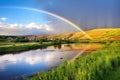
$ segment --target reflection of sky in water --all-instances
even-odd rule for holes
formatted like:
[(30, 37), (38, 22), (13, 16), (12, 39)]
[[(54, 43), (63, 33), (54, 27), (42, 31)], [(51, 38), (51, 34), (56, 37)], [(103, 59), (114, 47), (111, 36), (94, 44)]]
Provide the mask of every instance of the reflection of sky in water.
[(70, 45), (65, 45), (51, 46), (46, 49), (39, 50), (41, 49), (26, 51), (27, 52), (23, 52), (16, 54), (9, 54), (1, 55), (0, 58), (0, 80), (14, 80), (9, 78), (13, 78), (17, 76), (26, 75), (26, 76), (31, 75), (37, 72), (47, 71), (49, 69), (55, 68), (57, 66), (64, 60), (60, 58), (62, 58), (66, 57), (67, 60), (70, 60), (74, 58), (79, 55), (78, 53), (83, 50), (85, 49), (87, 51), (96, 50), (94, 49), (100, 48), (101, 44), (74, 44)]
[(40, 49), (28, 51), (17, 54), (8, 54), (0, 56), (0, 78), (3, 79), (7, 77), (9, 78), (12, 77), (24, 75), (28, 75), (32, 74), (36, 72), (46, 71), (47, 70), (55, 67), (59, 65), (62, 61), (62, 59), (59, 59), (65, 57), (69, 60), (73, 58), (79, 51), (78, 50), (74, 51), (75, 50), (69, 50), (69, 48), (65, 48), (66, 47), (64, 46), (62, 46), (63, 48), (59, 50), (60, 49), (56, 49), (53, 47), (49, 47), (46, 49), (40, 50)]

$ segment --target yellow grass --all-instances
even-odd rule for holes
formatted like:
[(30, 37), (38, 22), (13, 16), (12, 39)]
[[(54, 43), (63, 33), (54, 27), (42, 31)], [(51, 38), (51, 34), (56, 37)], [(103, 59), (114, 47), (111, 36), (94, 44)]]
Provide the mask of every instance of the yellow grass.
[[(103, 40), (120, 40), (120, 28), (99, 28), (101, 29), (96, 29), (85, 31), (88, 35), (94, 39)], [(89, 39), (81, 32), (76, 32), (72, 33), (58, 34), (48, 35), (44, 35), (36, 36), (37, 39), (45, 38), (52, 39)], [(32, 37), (34, 36), (29, 36)]]

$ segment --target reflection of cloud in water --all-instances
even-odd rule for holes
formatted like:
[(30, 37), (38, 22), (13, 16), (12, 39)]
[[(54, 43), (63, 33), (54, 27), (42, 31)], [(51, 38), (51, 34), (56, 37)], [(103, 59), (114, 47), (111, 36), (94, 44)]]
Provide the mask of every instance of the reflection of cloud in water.
[(29, 57), (25, 58), (25, 62), (29, 63), (29, 64), (33, 65), (38, 62), (42, 60), (41, 56), (38, 56), (34, 57)]
[[(3, 65), (4, 63), (0, 63), (0, 70), (3, 70), (1, 71), (5, 70), (5, 65)], [(1, 65), (1, 64), (2, 64), (2, 65)]]
[(14, 63), (21, 62), (25, 62), (32, 65), (33, 64), (37, 63), (37, 62), (42, 60), (42, 59), (41, 55), (40, 55), (36, 53), (33, 54), (32, 52), (34, 51), (27, 51), (29, 52), (25, 52), (20, 54), (17, 54), (13, 55), (15, 54), (10, 54), (2, 56), (0, 56), (0, 66), (3, 65), (1, 63), (5, 63), (3, 64), (10, 63)]
[[(0, 58), (0, 79), (2, 75), (5, 79), (2, 80), (6, 80), (6, 75), (7, 77), (11, 77), (20, 76), (26, 74), (24, 75), (29, 75), (33, 74), (37, 72), (47, 71), (48, 70), (53, 69), (58, 66), (59, 66), (60, 63), (62, 63), (64, 57), (66, 57), (67, 60), (70, 60), (76, 57), (77, 55), (78, 57), (79, 49), (81, 53), (83, 48), (84, 49), (86, 46), (85, 44), (85, 46), (81, 44), (77, 45), (79, 44), (71, 44), (67, 45), (62, 45), (61, 48), (56, 48), (56, 49), (52, 46), (46, 48), (48, 49), (44, 49), (40, 50), (41, 49), (26, 51), (27, 52), (23, 52), (16, 54), (9, 54), (1, 55)], [(88, 50), (90, 50), (89, 47)], [(12, 71), (12, 75), (11, 73)], [(93, 45), (92, 46), (93, 48)]]
[[(39, 50), (33, 50), (17, 54), (8, 54), (1, 56), (0, 57), (0, 69), (4, 68), (4, 67), (8, 65), (6, 64), (17, 64), (21, 62), (25, 63), (26, 64), (32, 65), (44, 62), (48, 65), (54, 65), (59, 63), (60, 62), (60, 58), (68, 55), (65, 54), (68, 53), (70, 54), (71, 53), (67, 51), (66, 53), (64, 52), (59, 51), (61, 50), (54, 50), (53, 52), (53, 49), (49, 49), (43, 50), (37, 49)], [(69, 54), (68, 56), (70, 56)]]
[(76, 56), (78, 54), (79, 50), (84, 49), (82, 48), (86, 47), (85, 43), (84, 45), (74, 44), (76, 45), (65, 46), (67, 45), (62, 45), (62, 48), (60, 49), (56, 49), (53, 47), (48, 47), (47, 49), (39, 50), (41, 49), (33, 50), (32, 50), (24, 52), (17, 54), (8, 54), (1, 56), (0, 57), (0, 69), (4, 69), (8, 64), (17, 64), (22, 63), (21, 66), (25, 66), (23, 65), (26, 64), (30, 66), (30, 65), (34, 65), (38, 64), (45, 63), (46, 66), (48, 67), (52, 67), (57, 65), (61, 63), (62, 59), (59, 58), (63, 58), (65, 57), (69, 60)]

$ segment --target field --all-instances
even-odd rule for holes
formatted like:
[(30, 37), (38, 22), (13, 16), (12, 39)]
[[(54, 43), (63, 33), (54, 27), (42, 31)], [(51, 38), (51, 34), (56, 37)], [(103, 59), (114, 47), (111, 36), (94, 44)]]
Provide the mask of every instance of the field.
[(42, 43), (44, 44), (37, 43), (33, 42), (35, 43), (32, 42), (28, 43), (12, 43), (12, 41), (9, 45), (9, 42), (3, 42), (5, 43), (1, 43), (0, 50), (0, 54), (14, 53), (28, 50), (36, 49), (41, 48), (39, 49), (45, 48), (50, 45), (52, 45), (52, 43)]
[(90, 53), (92, 54), (85, 55), (87, 56), (77, 58), (76, 60), (71, 62), (66, 62), (68, 61), (64, 60), (63, 64), (57, 68), (51, 71), (40, 73), (38, 73), (28, 80), (119, 80), (120, 78), (120, 71), (119, 73), (120, 69), (120, 43), (111, 43), (113, 44), (108, 44), (101, 49), (97, 51)]
[[(85, 31), (93, 40), (120, 40), (120, 28), (99, 28), (101, 29), (96, 29)], [(73, 32), (75, 33), (70, 33), (60, 34), (46, 35), (32, 36), (30, 36), (28, 37), (40, 39), (42, 38), (55, 39), (68, 39), (81, 40), (81, 39), (84, 40), (89, 39), (89, 38), (85, 36), (82, 32)]]

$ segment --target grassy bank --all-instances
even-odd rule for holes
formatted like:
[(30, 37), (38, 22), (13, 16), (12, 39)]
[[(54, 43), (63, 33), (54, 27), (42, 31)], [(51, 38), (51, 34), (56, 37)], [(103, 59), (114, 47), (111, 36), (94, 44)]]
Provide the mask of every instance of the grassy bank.
[[(91, 53), (93, 54), (89, 54), (83, 57), (80, 57), (78, 58), (74, 61), (69, 63), (65, 61), (64, 62), (62, 65), (55, 69), (51, 71), (40, 73), (37, 74), (30, 79), (27, 80), (119, 80), (120, 76), (120, 72), (119, 74), (120, 68), (120, 43), (113, 43), (97, 51), (93, 52)], [(115, 75), (116, 76), (111, 76), (111, 75)]]
[(0, 54), (10, 53), (14, 53), (24, 51), (35, 49), (41, 48), (39, 49), (46, 48), (47, 46), (54, 45), (59, 45), (63, 44), (76, 43), (72, 41), (60, 40), (55, 40), (55, 41), (41, 42), (0, 42)]
[(38, 49), (38, 48), (42, 49), (48, 47), (46, 46), (57, 45), (66, 44), (71, 43), (75, 43), (71, 41), (66, 41), (56, 40), (56, 41), (42, 42), (2, 42), (4, 43), (0, 42), (0, 54), (13, 53), (25, 51), (29, 50)]
[[(52, 43), (45, 43), (41, 44), (37, 43), (39, 44), (33, 44), (19, 45), (18, 46), (14, 45), (5, 47), (0, 47), (0, 54), (10, 53), (14, 53), (24, 51), (35, 49), (40, 48), (40, 49), (45, 48), (48, 46), (52, 45)], [(23, 44), (22, 42), (21, 44)]]

